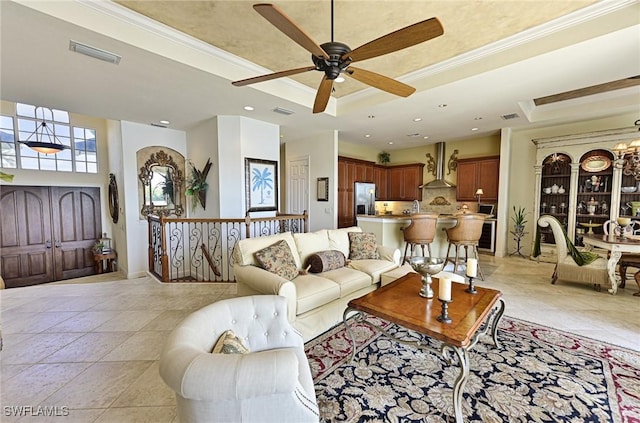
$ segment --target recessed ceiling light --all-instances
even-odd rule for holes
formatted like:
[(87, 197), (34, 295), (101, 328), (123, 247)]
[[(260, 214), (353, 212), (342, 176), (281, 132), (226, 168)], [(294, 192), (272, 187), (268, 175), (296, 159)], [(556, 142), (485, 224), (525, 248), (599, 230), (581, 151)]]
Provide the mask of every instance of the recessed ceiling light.
[(447, 107), (447, 104), (439, 104), (438, 106), (439, 108), (443, 108)]
[(423, 139), (427, 139), (430, 137), (428, 136), (424, 136)]
[(170, 123), (170, 121), (166, 120), (160, 120), (159, 122), (164, 125), (169, 125)]
[(418, 117), (417, 117), (413, 119), (414, 122), (418, 122), (422, 121), (422, 118)]
[(390, 145), (391, 145), (395, 144), (391, 141), (387, 143)]
[(472, 130), (470, 131), (478, 131), (479, 128), (475, 127), (470, 129)]
[(345, 81), (345, 78), (340, 76), (334, 79), (336, 80), (333, 80), (337, 83), (341, 83)]
[(365, 138), (369, 138), (372, 136), (369, 134), (365, 134)]
[(254, 109), (254, 107), (250, 106), (246, 105), (248, 106), (244, 106), (244, 110), (249, 111), (253, 111)]

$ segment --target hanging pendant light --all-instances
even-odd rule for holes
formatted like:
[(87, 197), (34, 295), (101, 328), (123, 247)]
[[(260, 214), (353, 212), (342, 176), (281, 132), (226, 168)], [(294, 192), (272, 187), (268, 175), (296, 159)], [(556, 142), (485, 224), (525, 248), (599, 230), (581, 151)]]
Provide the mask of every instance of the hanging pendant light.
[(26, 140), (18, 142), (26, 145), (33, 150), (39, 153), (46, 154), (56, 154), (71, 147), (62, 144), (62, 143), (49, 128), (46, 121), (43, 120), (29, 136)]

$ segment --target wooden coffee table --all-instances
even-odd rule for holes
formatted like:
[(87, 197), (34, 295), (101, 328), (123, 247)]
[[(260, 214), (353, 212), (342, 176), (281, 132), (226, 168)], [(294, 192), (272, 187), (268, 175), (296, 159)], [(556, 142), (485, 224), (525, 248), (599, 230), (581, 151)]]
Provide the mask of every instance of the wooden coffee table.
[[(438, 280), (434, 278), (433, 287), (436, 297), (432, 299), (422, 298), (419, 294), (422, 284), (420, 274), (410, 273), (383, 287), (364, 296), (350, 301), (343, 315), (343, 321), (353, 345), (351, 360), (355, 357), (356, 342), (347, 322), (347, 315), (354, 311), (360, 311), (355, 320), (365, 323), (400, 343), (412, 345), (420, 349), (433, 351), (442, 355), (447, 364), (453, 363), (449, 352), (454, 351), (460, 365), (460, 372), (454, 384), (453, 400), (456, 423), (462, 423), (462, 401), (463, 389), (469, 376), (469, 352), (481, 336), (491, 330), (493, 341), (498, 347), (497, 332), (498, 324), (504, 312), (505, 304), (500, 291), (476, 286), (477, 294), (466, 293), (467, 284), (452, 283), (452, 301), (449, 305), (448, 310), (452, 323), (444, 324), (435, 319), (441, 314), (441, 303), (437, 300)], [(366, 315), (378, 317), (438, 340), (443, 344), (439, 351), (421, 343), (398, 339), (383, 329), (366, 321)]]

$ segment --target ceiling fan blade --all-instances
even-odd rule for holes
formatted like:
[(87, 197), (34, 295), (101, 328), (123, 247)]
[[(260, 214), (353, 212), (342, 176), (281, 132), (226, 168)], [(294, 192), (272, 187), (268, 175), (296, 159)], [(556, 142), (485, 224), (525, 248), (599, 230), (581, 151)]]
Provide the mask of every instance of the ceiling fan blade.
[(329, 59), (328, 54), (303, 30), (299, 27), (280, 9), (276, 5), (263, 3), (261, 4), (256, 4), (252, 7), (273, 25), (290, 38), (315, 56), (323, 57)]
[(346, 74), (363, 83), (398, 96), (407, 97), (414, 93), (416, 89), (410, 86), (388, 77), (381, 75), (377, 73), (358, 68), (350, 67), (345, 72)]
[(243, 86), (251, 84), (270, 80), (301, 73), (312, 70), (315, 70), (315, 66), (307, 66), (307, 67), (292, 69), (269, 74), (259, 76), (232, 82), (232, 85), (237, 86)]
[(414, 24), (388, 34), (365, 44), (343, 55), (341, 59), (351, 58), (352, 62), (373, 58), (419, 44), (425, 41), (438, 37), (444, 33), (443, 27), (437, 18), (430, 18), (430, 19)]
[(318, 89), (314, 103), (313, 109), (313, 113), (320, 113), (325, 110), (332, 92), (333, 84), (333, 80), (328, 79), (325, 74), (322, 80)]

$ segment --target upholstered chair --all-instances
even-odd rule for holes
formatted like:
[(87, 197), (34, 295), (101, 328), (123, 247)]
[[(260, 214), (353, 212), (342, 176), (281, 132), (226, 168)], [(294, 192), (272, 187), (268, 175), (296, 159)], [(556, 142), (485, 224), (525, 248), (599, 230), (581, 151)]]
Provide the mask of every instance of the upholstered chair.
[[(412, 256), (417, 245), (421, 246), (422, 252), (422, 256), (425, 256), (425, 244), (429, 253), (427, 257), (431, 257), (431, 251), (430, 244), (433, 242), (435, 235), (438, 216), (438, 213), (420, 213), (418, 214), (412, 214), (409, 226), (402, 228), (405, 245), (403, 259), (403, 263), (408, 262), (411, 256)], [(407, 256), (407, 252), (410, 246), (411, 249), (410, 256)]]
[[(181, 423), (198, 422), (318, 422), (319, 416), (312, 377), (301, 336), (291, 327), (287, 319), (286, 301), (284, 297), (272, 295), (257, 295), (218, 301), (191, 314), (174, 329), (167, 339), (160, 358), (160, 374), (165, 383), (175, 392), (177, 405), (178, 418)], [(244, 354), (211, 353), (221, 335), (230, 329), (249, 352)]]
[(544, 215), (537, 220), (540, 227), (551, 227), (555, 241), (555, 248), (557, 256), (557, 263), (550, 283), (555, 284), (557, 280), (584, 282), (591, 284), (599, 291), (602, 285), (608, 286), (610, 284), (607, 267), (608, 260), (603, 257), (598, 258), (590, 264), (579, 266), (572, 257), (569, 251), (566, 240), (566, 234), (560, 223), (554, 216)]
[[(471, 214), (460, 214), (455, 216), (457, 222), (454, 227), (444, 229), (447, 235), (448, 245), (446, 257), (447, 261), (453, 263), (454, 267), (453, 272), (455, 273), (459, 264), (459, 252), (462, 246), (465, 251), (464, 261), (468, 260), (469, 254), (468, 250), (470, 247), (476, 259), (479, 259), (478, 248), (478, 244), (482, 234), (482, 230), (485, 219), (488, 215), (484, 214)], [(485, 280), (479, 264), (478, 262), (478, 275), (481, 280)], [(453, 259), (449, 254), (452, 247), (456, 250)]]

